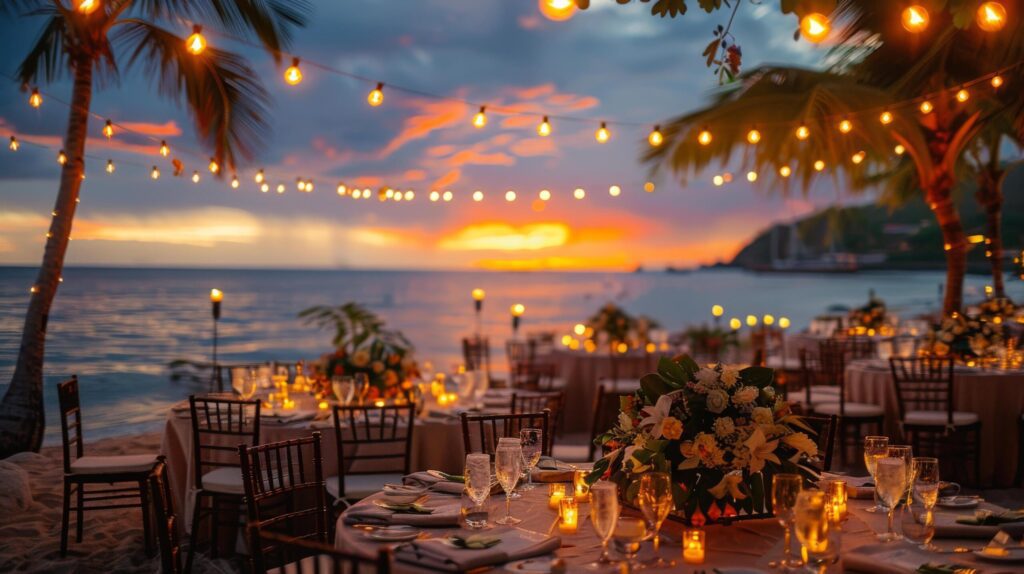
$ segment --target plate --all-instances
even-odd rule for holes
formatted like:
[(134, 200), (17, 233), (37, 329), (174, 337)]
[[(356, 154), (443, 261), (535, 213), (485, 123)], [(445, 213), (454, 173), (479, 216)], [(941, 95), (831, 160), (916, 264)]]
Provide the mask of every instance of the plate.
[(547, 573), (551, 573), (551, 565), (553, 557), (545, 557), (533, 558), (511, 562), (505, 565), (504, 569), (511, 571), (518, 572)]
[(1024, 548), (1005, 548), (1007, 553), (1004, 555), (993, 554), (982, 551), (974, 551), (973, 554), (980, 559), (989, 561), (1006, 563), (1009, 562), (1020, 562), (1024, 561)]
[(973, 508), (979, 505), (980, 501), (977, 497), (957, 496), (941, 498), (937, 501), (937, 505), (944, 508)]
[(390, 527), (373, 530), (363, 533), (366, 537), (379, 542), (404, 542), (414, 540), (421, 534), (421, 530), (406, 526), (390, 526)]

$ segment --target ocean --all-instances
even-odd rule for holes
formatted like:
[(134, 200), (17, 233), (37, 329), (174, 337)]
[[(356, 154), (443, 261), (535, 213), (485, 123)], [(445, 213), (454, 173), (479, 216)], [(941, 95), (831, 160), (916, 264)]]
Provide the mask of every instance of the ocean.
[[(169, 380), (167, 364), (174, 359), (209, 360), (213, 336), (209, 291), (216, 287), (225, 293), (219, 331), (219, 360), (224, 363), (272, 360), (287, 362), (315, 358), (330, 350), (331, 334), (300, 322), (296, 314), (310, 305), (338, 305), (353, 300), (367, 305), (414, 343), (418, 360), (431, 360), (438, 370), (450, 369), (460, 361), (459, 339), (474, 329), (472, 288), (484, 288), (483, 329), (492, 342), (493, 362), (502, 366), (504, 341), (511, 333), (509, 306), (524, 303), (523, 332), (551, 330), (564, 334), (610, 300), (623, 305), (630, 313), (649, 315), (671, 331), (709, 320), (713, 303), (725, 306), (725, 317), (770, 314), (790, 317), (796, 330), (833, 305), (863, 305), (871, 288), (893, 308), (907, 315), (937, 307), (942, 272), (873, 272), (827, 275), (795, 274), (759, 274), (736, 270), (704, 270), (685, 273), (434, 272), (428, 271), (67, 268), (50, 319), (45, 368), (45, 397), (48, 423), (46, 443), (59, 443), (59, 422), (56, 412), (56, 384), (74, 373), (80, 377), (86, 439), (161, 430), (168, 407), (201, 388)], [(0, 393), (5, 391), (14, 367), (24, 313), (35, 268), (0, 268)], [(969, 277), (966, 296), (977, 300), (983, 292), (985, 277)], [(1024, 298), (1024, 282), (1010, 282), (1009, 295), (1017, 300)]]

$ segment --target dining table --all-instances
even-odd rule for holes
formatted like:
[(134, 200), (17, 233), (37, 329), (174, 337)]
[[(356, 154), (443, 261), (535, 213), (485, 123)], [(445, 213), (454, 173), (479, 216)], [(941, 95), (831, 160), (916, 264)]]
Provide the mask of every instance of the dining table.
[[(981, 484), (1002, 487), (1012, 486), (1018, 462), (1018, 421), (1024, 409), (1024, 371), (1016, 369), (1001, 369), (970, 367), (958, 365), (954, 367), (954, 387), (953, 410), (977, 413), (981, 422)], [(900, 415), (896, 390), (888, 361), (873, 359), (850, 361), (845, 370), (846, 400), (855, 402), (879, 405), (885, 410), (885, 432), (890, 436), (899, 436)]]
[[(867, 512), (873, 501), (869, 499), (849, 499), (848, 517), (841, 525), (839, 559), (828, 571), (894, 574), (911, 574), (924, 563), (954, 564), (987, 573), (1020, 572), (1024, 563), (1005, 565), (988, 561), (974, 554), (999, 532), (999, 527), (958, 525), (957, 518), (974, 516), (977, 509), (951, 510), (936, 508), (937, 533), (934, 542), (940, 551), (924, 551), (904, 540), (882, 543), (875, 536), (887, 529), (885, 512)], [(536, 541), (558, 538), (553, 551), (524, 560), (492, 565), (495, 572), (548, 572), (553, 561), (558, 560), (571, 572), (579, 571), (600, 556), (601, 544), (589, 518), (589, 503), (580, 504), (578, 530), (570, 535), (560, 532), (557, 512), (548, 506), (548, 489), (542, 484), (538, 488), (521, 493), (521, 497), (511, 503), (511, 514), (523, 521), (513, 527), (493, 524), (493, 520), (505, 513), (504, 493), (493, 493), (486, 503), (492, 523), (484, 530), (467, 530), (452, 519), (448, 523), (411, 527), (417, 543), (434, 540), (443, 545), (453, 536), (465, 537), (475, 533), (500, 539), (514, 535), (524, 535)], [(671, 571), (735, 573), (778, 572), (774, 566), (783, 556), (784, 530), (775, 518), (759, 518), (705, 526), (705, 562), (698, 564), (684, 563), (681, 542), (685, 525), (671, 519), (662, 526), (660, 556), (677, 564)], [(368, 557), (375, 556), (382, 544), (390, 545), (394, 557), (392, 572), (415, 573), (437, 571), (408, 558), (408, 542), (376, 542), (373, 534), (386, 527), (377, 522), (363, 522), (360, 517), (372, 515), (384, 494), (378, 493), (355, 504), (339, 517), (336, 526), (334, 545), (337, 549)], [(459, 505), (459, 496), (451, 494), (429, 493), (425, 504), (449, 513)], [(636, 557), (642, 563), (656, 556), (648, 541)], [(613, 564), (590, 572), (620, 572), (620, 564)], [(1005, 510), (981, 501), (980, 509), (997, 512)], [(637, 511), (624, 506), (623, 515), (640, 515)], [(799, 555), (799, 544), (794, 536), (794, 551)], [(623, 559), (612, 550), (613, 559)]]
[(659, 354), (646, 352), (642, 349), (629, 351), (625, 353), (591, 352), (580, 350), (557, 349), (542, 357), (538, 357), (538, 361), (542, 361), (553, 365), (564, 385), (563, 389), (569, 404), (581, 406), (585, 408), (567, 408), (563, 414), (563, 433), (591, 433), (595, 409), (593, 407), (599, 385), (603, 384), (614, 387), (618, 390), (631, 390), (639, 388), (639, 380), (644, 375), (656, 371)]

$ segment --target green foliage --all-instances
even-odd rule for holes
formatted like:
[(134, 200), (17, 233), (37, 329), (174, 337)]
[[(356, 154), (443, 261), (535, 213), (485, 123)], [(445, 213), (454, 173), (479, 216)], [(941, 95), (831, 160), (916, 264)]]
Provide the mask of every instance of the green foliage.
[(301, 311), (298, 315), (305, 323), (314, 325), (322, 329), (335, 329), (331, 344), (336, 348), (340, 348), (349, 351), (359, 348), (372, 339), (381, 339), (399, 346), (412, 347), (402, 333), (385, 329), (385, 322), (366, 307), (356, 302), (349, 302), (336, 307), (328, 306), (313, 306)]

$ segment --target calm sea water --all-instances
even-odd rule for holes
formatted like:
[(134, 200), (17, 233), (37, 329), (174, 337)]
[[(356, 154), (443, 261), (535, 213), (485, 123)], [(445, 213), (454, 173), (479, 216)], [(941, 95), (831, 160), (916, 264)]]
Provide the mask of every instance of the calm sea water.
[[(701, 271), (687, 274), (533, 273), (373, 271), (218, 270), (68, 268), (51, 316), (45, 366), (45, 392), (48, 423), (47, 442), (59, 441), (55, 385), (72, 373), (80, 376), (87, 439), (159, 430), (169, 405), (187, 396), (196, 387), (169, 381), (167, 363), (174, 359), (209, 359), (212, 335), (209, 290), (215, 286), (226, 292), (220, 329), (220, 357), (223, 362), (309, 359), (329, 350), (330, 333), (302, 324), (296, 313), (310, 305), (363, 302), (408, 336), (416, 346), (418, 358), (431, 360), (441, 369), (460, 361), (459, 338), (473, 331), (471, 288), (485, 288), (484, 328), (498, 354), (510, 332), (509, 305), (522, 302), (527, 307), (522, 329), (567, 331), (607, 301), (617, 301), (632, 313), (650, 315), (672, 330), (708, 320), (711, 304), (724, 305), (727, 317), (769, 313), (789, 316), (797, 329), (832, 305), (861, 305), (872, 288), (891, 305), (910, 313), (936, 307), (943, 274), (930, 272), (893, 272), (846, 275), (764, 275), (731, 270)], [(25, 309), (35, 269), (0, 267), (0, 392), (5, 392), (14, 364)], [(968, 295), (979, 298), (984, 277), (969, 278)], [(1010, 295), (1020, 300), (1024, 286), (1012, 282)]]

